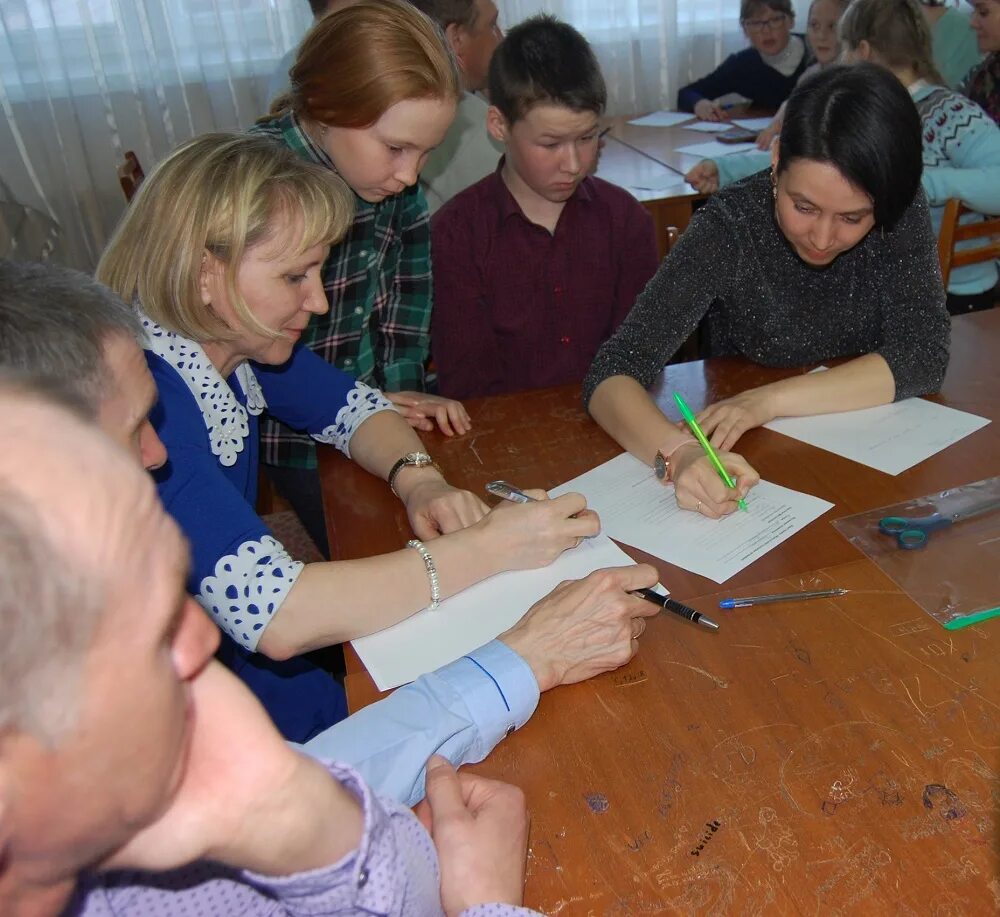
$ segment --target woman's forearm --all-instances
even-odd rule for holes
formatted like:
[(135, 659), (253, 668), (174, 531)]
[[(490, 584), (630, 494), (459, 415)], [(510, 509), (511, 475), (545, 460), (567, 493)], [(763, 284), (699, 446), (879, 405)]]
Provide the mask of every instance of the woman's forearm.
[[(362, 559), (308, 564), (266, 627), (257, 650), (272, 658), (284, 659), (325, 646), (333, 645), (386, 628), (426, 607), (431, 601), (429, 578), (420, 554), (415, 549), (407, 548), (393, 553)], [(498, 571), (493, 551), (478, 548), (479, 531), (468, 530), (443, 536), (427, 543), (437, 569), (441, 599), (452, 595)]]
[(772, 417), (813, 415), (860, 409), (890, 403), (895, 398), (895, 381), (887, 362), (879, 354), (868, 354), (826, 371), (800, 375), (762, 387), (756, 391), (768, 399), (770, 407), (769, 413)]
[(681, 431), (666, 418), (646, 391), (634, 378), (627, 376), (613, 376), (602, 381), (594, 391), (588, 406), (589, 411), (594, 420), (626, 450), (645, 464), (652, 465), (657, 450), (668, 453), (676, 446), (691, 439), (690, 435)]

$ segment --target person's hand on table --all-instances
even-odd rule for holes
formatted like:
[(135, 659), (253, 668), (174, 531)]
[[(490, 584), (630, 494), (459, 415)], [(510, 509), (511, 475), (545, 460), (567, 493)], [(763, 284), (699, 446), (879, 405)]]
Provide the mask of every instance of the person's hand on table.
[(710, 405), (698, 414), (697, 422), (715, 449), (730, 450), (745, 432), (773, 420), (775, 415), (768, 396), (763, 388), (749, 390)]
[(439, 535), (451, 533), (476, 524), (488, 513), (488, 508), (482, 500), (470, 492), (453, 487), (433, 468), (405, 469), (397, 479), (397, 489), (406, 508), (411, 527), (416, 536), (423, 540), (431, 540)]
[(414, 811), (431, 836), (438, 854), (442, 906), (448, 917), (453, 917), (478, 904), (502, 904), (518, 906), (522, 904), (529, 821), (523, 794), (519, 788), (502, 782), (466, 773), (460, 773), (443, 757), (434, 754), (427, 763), (426, 796)]
[(498, 638), (530, 664), (541, 692), (562, 684), (572, 684), (617, 668), (631, 660), (638, 648), (638, 638), (645, 629), (645, 619), (656, 615), (661, 609), (653, 603), (631, 594), (633, 590), (650, 587), (658, 581), (657, 571), (648, 564), (597, 570), (581, 580), (563, 582), (531, 608), (518, 623)]
[(716, 122), (728, 121), (730, 116), (723, 108), (711, 100), (707, 99), (701, 99), (694, 105), (693, 112), (700, 120)]
[(738, 500), (744, 497), (749, 490), (759, 482), (759, 475), (740, 455), (724, 451), (717, 451), (718, 457), (736, 484), (735, 490), (727, 487), (700, 445), (693, 441), (676, 448), (671, 457), (671, 478), (674, 484), (677, 503), (682, 509), (695, 511), (714, 519), (730, 514), (738, 509)]
[(600, 519), (596, 513), (587, 509), (585, 497), (577, 493), (568, 493), (550, 500), (544, 490), (525, 489), (524, 493), (534, 498), (535, 502), (525, 504), (501, 503), (494, 507), (477, 525), (488, 544), (488, 549), (498, 561), (500, 570), (533, 569), (547, 566), (566, 550), (575, 547), (584, 539), (600, 533)]
[(435, 423), (445, 435), (465, 434), (471, 430), (471, 419), (461, 402), (441, 396), (419, 392), (403, 391), (405, 392), (384, 392), (385, 396), (394, 404), (411, 426), (418, 430), (428, 432), (433, 430)]
[(715, 193), (719, 188), (719, 172), (716, 163), (712, 160), (703, 160), (687, 172), (683, 178), (699, 192), (705, 194)]

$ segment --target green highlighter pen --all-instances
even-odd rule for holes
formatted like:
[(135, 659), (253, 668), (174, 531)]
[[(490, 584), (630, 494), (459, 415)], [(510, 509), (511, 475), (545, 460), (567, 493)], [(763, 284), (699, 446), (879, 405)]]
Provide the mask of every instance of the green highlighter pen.
[[(680, 394), (675, 392), (673, 396), (683, 418), (703, 448), (706, 454), (724, 482), (731, 489), (735, 489), (736, 485), (722, 464), (717, 454), (702, 431), (688, 405)], [(744, 498), (738, 499), (738, 505), (741, 510), (747, 511), (747, 506)]]

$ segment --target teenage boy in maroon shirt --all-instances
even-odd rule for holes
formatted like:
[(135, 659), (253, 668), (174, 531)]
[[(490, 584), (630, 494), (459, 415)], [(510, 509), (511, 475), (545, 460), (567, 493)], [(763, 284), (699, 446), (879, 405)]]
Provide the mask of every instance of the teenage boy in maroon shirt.
[(549, 16), (536, 16), (511, 29), (494, 53), (489, 72), (488, 130), (507, 150), (496, 171), (452, 199), (432, 219), (434, 286), (432, 348), (442, 395), (461, 399), (582, 381), (599, 346), (623, 320), (658, 264), (653, 221), (643, 207), (623, 189), (591, 176), (598, 155), (599, 119), (606, 105), (606, 86), (589, 43), (574, 28)]

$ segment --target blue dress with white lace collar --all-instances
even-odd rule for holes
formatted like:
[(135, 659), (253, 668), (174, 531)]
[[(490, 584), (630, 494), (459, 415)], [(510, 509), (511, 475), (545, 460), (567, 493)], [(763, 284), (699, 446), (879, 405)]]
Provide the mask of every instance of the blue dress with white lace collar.
[(258, 417), (264, 408), (284, 422), (348, 453), (351, 436), (365, 419), (393, 406), (378, 392), (323, 361), (306, 348), (296, 347), (289, 362), (278, 368), (243, 363), (224, 380), (198, 344), (169, 331), (142, 314), (147, 361), (160, 395), (149, 417), (168, 450), (168, 462), (155, 475), (161, 499), (190, 542), (192, 559), (188, 588), (224, 633), (219, 657), (251, 687), (287, 739), (304, 742), (347, 714), (343, 691), (332, 676), (306, 656), (278, 662), (256, 651), (261, 635), (300, 575), (304, 564), (291, 558), (255, 512), (259, 460)]

